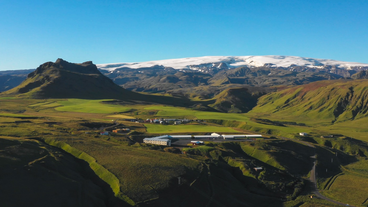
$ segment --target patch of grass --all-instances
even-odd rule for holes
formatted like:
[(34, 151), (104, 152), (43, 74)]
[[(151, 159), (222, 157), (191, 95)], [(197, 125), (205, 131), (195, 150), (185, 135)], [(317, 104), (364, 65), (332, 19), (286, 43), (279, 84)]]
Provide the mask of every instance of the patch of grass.
[(241, 147), (244, 152), (250, 156), (274, 167), (281, 170), (285, 170), (285, 168), (279, 164), (273, 156), (266, 150), (262, 149), (262, 147), (256, 145), (246, 144), (242, 144)]
[(169, 125), (149, 124), (148, 124), (143, 125), (147, 128), (147, 132), (150, 133), (197, 133), (222, 132), (240, 132), (238, 131), (228, 127), (219, 126), (205, 125), (184, 124), (178, 125)]
[(53, 101), (47, 101), (34, 104), (30, 105), (29, 106), (29, 107), (34, 108), (39, 108), (43, 109), (48, 108), (53, 108), (57, 107), (62, 106), (61, 104), (57, 102), (57, 100)]
[(214, 150), (216, 148), (208, 146), (207, 146), (203, 145), (205, 146), (200, 146), (193, 148), (183, 148), (183, 152), (190, 153), (188, 154), (204, 155), (209, 155), (210, 151)]
[(314, 196), (315, 197), (311, 199), (310, 197), (312, 194), (310, 195), (304, 195), (300, 196), (294, 200), (290, 201), (284, 203), (284, 207), (296, 207), (294, 206), (303, 207), (336, 207), (341, 206), (322, 199), (320, 199)]
[(368, 135), (367, 137), (368, 129), (365, 124), (368, 122), (368, 117), (364, 117), (359, 119), (348, 121), (332, 124), (334, 125), (320, 126), (316, 126), (315, 128), (319, 130), (327, 132), (333, 134), (341, 134), (349, 137), (353, 137), (357, 139), (359, 139), (363, 141), (368, 142)]
[(348, 203), (354, 205), (358, 205), (367, 204), (368, 194), (367, 195), (368, 189), (368, 178), (349, 173), (346, 173), (343, 175), (338, 176), (335, 180), (330, 186), (329, 190), (324, 190), (323, 193), (324, 194), (332, 198), (344, 203)]
[(247, 122), (232, 120), (211, 119), (206, 121), (209, 122), (219, 124), (225, 126), (237, 128), (255, 132), (266, 134), (271, 134), (277, 136), (282, 136), (290, 138), (295, 138), (295, 134), (296, 136), (298, 132), (308, 132), (311, 130), (306, 127), (296, 126), (287, 126), (287, 127), (271, 125), (267, 125), (250, 121), (250, 120)]
[(171, 125), (151, 124), (145, 124), (143, 125), (147, 128), (147, 132), (156, 134), (163, 133), (199, 133), (220, 132), (240, 132), (236, 130), (228, 127), (218, 126), (199, 124), (189, 124)]
[(34, 118), (34, 116), (31, 116), (22, 114), (18, 114), (4, 113), (0, 113), (0, 117), (6, 117), (21, 118)]
[(111, 116), (111, 118), (120, 119), (134, 119), (136, 118), (131, 116), (120, 114), (116, 115), (112, 115), (106, 116), (110, 118)]
[(12, 99), (16, 99), (16, 97), (0, 97), (0, 100), (7, 100)]
[(368, 176), (368, 160), (360, 160), (360, 161), (344, 166), (346, 169), (356, 172), (356, 173), (363, 174)]
[(155, 106), (144, 107), (145, 110), (155, 110), (159, 111), (155, 114), (155, 117), (174, 117), (179, 118), (184, 117), (188, 118), (205, 119), (234, 120), (245, 121), (249, 121), (249, 118), (243, 114), (237, 114), (227, 113), (215, 112), (197, 111), (195, 110), (178, 107), (174, 107), (158, 105), (153, 105)]
[(109, 101), (107, 100), (94, 100), (74, 99), (69, 99), (65, 101), (59, 101), (58, 104), (62, 105), (61, 107), (57, 107), (56, 110), (59, 111), (77, 112), (90, 113), (101, 113), (106, 114), (118, 112), (125, 112), (130, 110), (132, 108), (125, 107), (118, 105), (105, 104), (101, 102), (104, 101)]

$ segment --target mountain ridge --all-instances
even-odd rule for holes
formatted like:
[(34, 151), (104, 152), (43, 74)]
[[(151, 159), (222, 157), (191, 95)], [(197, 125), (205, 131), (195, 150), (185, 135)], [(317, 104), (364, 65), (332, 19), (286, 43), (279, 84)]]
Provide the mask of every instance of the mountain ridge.
[(117, 69), (128, 68), (134, 69), (158, 67), (165, 68), (170, 68), (182, 70), (195, 70), (202, 71), (206, 69), (228, 69), (242, 66), (253, 67), (269, 67), (273, 68), (278, 67), (287, 68), (291, 68), (298, 66), (320, 69), (327, 67), (332, 67), (350, 70), (364, 70), (368, 69), (368, 64), (363, 63), (339, 61), (335, 60), (327, 59), (310, 58), (294, 56), (268, 55), (264, 56), (209, 56), (185, 58), (171, 59), (142, 62), (124, 63), (119, 63), (97, 64), (98, 69), (113, 71)]
[(267, 113), (273, 116), (282, 117), (282, 119), (294, 119), (323, 121), (333, 123), (359, 119), (368, 116), (368, 80), (361, 79), (363, 80), (341, 80), (319, 81), (303, 85), (291, 87), (286, 89), (264, 95), (258, 101), (258, 105), (249, 112), (254, 114), (263, 114)]
[(42, 98), (120, 98), (126, 95), (132, 95), (133, 93), (118, 86), (110, 79), (104, 76), (91, 61), (88, 61), (80, 64), (70, 63), (60, 58), (53, 62), (47, 62), (41, 65), (34, 71), (28, 74), (27, 79), (22, 82), (21, 84), (14, 88), (2, 93), (2, 95), (18, 95), (23, 97)]

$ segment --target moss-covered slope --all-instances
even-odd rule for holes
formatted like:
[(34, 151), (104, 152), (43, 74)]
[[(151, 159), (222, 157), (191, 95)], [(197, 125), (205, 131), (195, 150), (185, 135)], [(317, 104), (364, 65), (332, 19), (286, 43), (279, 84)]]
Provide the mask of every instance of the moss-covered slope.
[(336, 81), (323, 81), (311, 83), (306, 85), (298, 86), (271, 93), (260, 98), (258, 104), (251, 112), (252, 114), (266, 113), (287, 119), (304, 119), (313, 120), (316, 122), (326, 121), (327, 122), (338, 122), (357, 119), (368, 116), (368, 80), (338, 80)]

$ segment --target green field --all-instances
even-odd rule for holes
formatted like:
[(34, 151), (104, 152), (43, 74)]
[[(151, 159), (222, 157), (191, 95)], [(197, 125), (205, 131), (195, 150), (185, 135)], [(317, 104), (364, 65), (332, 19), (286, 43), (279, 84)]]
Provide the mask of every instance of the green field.
[(125, 112), (129, 110), (130, 110), (130, 108), (116, 105), (103, 104), (102, 101), (109, 101), (107, 100), (94, 100), (74, 99), (69, 99), (65, 101), (60, 101), (57, 103), (63, 106), (61, 106), (56, 108), (57, 111), (80, 112), (87, 113), (100, 113), (104, 114), (121, 112)]
[(238, 114), (215, 112), (198, 111), (179, 107), (161, 106), (163, 105), (156, 105), (154, 106), (144, 107), (144, 110), (154, 110), (158, 111), (155, 115), (155, 117), (173, 117), (180, 118), (184, 117), (186, 118), (207, 119), (230, 120), (245, 121), (249, 121), (249, 118), (244, 114)]
[(0, 113), (0, 117), (6, 117), (21, 118), (33, 118), (33, 116), (26, 115), (22, 114), (16, 114), (4, 113)]
[(16, 99), (16, 97), (0, 97), (0, 100), (5, 100), (12, 99)]
[(357, 206), (364, 205), (364, 206), (368, 205), (368, 176), (361, 176), (351, 173), (345, 173), (345, 174), (338, 176), (331, 185), (329, 190), (324, 190), (323, 193), (329, 197), (337, 200), (341, 202), (346, 203)]
[(368, 130), (367, 125), (368, 119), (366, 116), (365, 118), (361, 118), (356, 120), (337, 123), (333, 125), (323, 126), (316, 126), (315, 128), (319, 130), (328, 132), (332, 134), (342, 134), (346, 136), (351, 137), (368, 142)]
[(198, 124), (189, 124), (173, 125), (169, 125), (149, 124), (145, 124), (148, 133), (157, 133), (161, 134), (166, 133), (201, 133), (220, 132), (224, 133), (228, 132), (240, 132), (236, 130), (228, 127), (217, 126)]
[(345, 166), (345, 169), (356, 172), (357, 173), (361, 175), (366, 175), (368, 178), (368, 160), (363, 160), (356, 162)]
[(117, 119), (135, 119), (135, 117), (126, 115), (122, 115), (118, 114), (120, 115), (110, 115), (106, 117)]

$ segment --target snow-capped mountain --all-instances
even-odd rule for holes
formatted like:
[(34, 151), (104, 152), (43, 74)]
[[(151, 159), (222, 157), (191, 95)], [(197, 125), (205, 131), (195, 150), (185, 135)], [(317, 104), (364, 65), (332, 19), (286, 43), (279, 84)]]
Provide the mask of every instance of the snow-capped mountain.
[(210, 69), (229, 69), (242, 66), (253, 67), (273, 67), (292, 68), (297, 66), (302, 67), (318, 69), (322, 69), (327, 67), (331, 68), (351, 70), (368, 70), (368, 64), (352, 62), (336, 61), (337, 60), (323, 59), (309, 58), (293, 56), (283, 56), (269, 55), (267, 56), (210, 56), (186, 58), (151, 61), (146, 62), (124, 63), (101, 64), (97, 64), (97, 67), (104, 70), (113, 71), (117, 69), (128, 68), (133, 69), (148, 68), (158, 66), (161, 68), (170, 68), (182, 70), (188, 69), (201, 71), (203, 72)]

